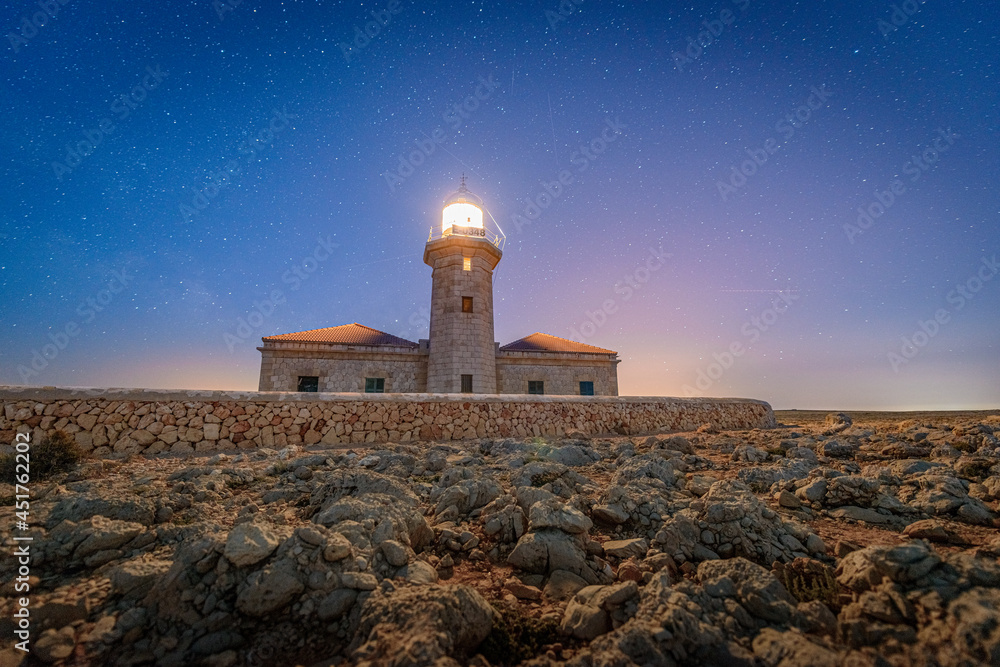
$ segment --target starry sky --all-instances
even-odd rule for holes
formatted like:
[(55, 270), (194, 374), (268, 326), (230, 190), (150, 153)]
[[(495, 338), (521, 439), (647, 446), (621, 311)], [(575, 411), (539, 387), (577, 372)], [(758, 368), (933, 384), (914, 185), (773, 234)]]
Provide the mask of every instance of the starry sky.
[(1000, 4), (972, 0), (890, 2), (715, 0), (681, 3), (580, 0), (513, 2), (179, 0), (161, 3), (15, 0), (0, 11), (5, 36), (0, 64), (0, 384), (256, 390), (261, 336), (357, 322), (413, 340), (427, 336), (431, 271), (422, 261), (423, 244), (463, 173), (507, 238), (494, 286), (496, 335), (502, 345), (539, 330), (618, 351), (622, 395), (739, 396), (765, 399), (777, 408), (852, 409), (996, 408), (1000, 403), (1000, 124)]

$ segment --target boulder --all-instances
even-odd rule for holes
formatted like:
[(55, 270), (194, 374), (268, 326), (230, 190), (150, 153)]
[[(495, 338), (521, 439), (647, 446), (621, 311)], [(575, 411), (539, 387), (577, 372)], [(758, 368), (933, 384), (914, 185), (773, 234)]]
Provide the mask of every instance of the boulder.
[(699, 564), (697, 572), (698, 578), (707, 588), (711, 586), (724, 590), (731, 586), (735, 596), (746, 610), (753, 616), (777, 623), (787, 623), (795, 612), (796, 602), (781, 583), (770, 571), (743, 558), (733, 558), (728, 560), (708, 561)]
[(908, 537), (915, 539), (924, 539), (931, 542), (947, 544), (966, 544), (966, 541), (957, 533), (946, 526), (942, 521), (935, 519), (927, 519), (914, 522), (906, 527), (903, 532)]
[(836, 571), (839, 584), (860, 593), (880, 583), (885, 576), (897, 583), (911, 583), (928, 574), (941, 560), (925, 541), (915, 540), (908, 543), (892, 547), (872, 546), (849, 553), (839, 563)]
[(551, 574), (544, 588), (544, 595), (553, 600), (565, 600), (570, 598), (583, 588), (589, 585), (588, 582), (581, 577), (571, 572), (564, 570), (555, 570)]
[(282, 560), (264, 569), (256, 572), (246, 579), (237, 597), (236, 606), (239, 611), (249, 616), (263, 617), (284, 608), (303, 591), (305, 587), (291, 561)]
[(581, 577), (591, 584), (599, 583), (601, 578), (588, 564), (585, 551), (580, 540), (560, 530), (543, 530), (524, 535), (507, 558), (507, 562), (514, 567), (530, 573), (545, 574), (558, 570), (567, 570)]
[(800, 632), (794, 630), (784, 631), (773, 628), (764, 628), (753, 641), (752, 645), (754, 653), (761, 660), (762, 664), (772, 667), (798, 667), (806, 664), (812, 667), (838, 667), (843, 663), (838, 653), (828, 648), (812, 642)]
[(632, 538), (634, 539), (608, 541), (603, 544), (604, 551), (606, 555), (615, 557), (621, 559), (644, 557), (649, 547), (647, 540), (640, 538)]
[(79, 527), (86, 536), (73, 553), (75, 559), (83, 560), (94, 554), (115, 550), (133, 540), (145, 530), (142, 524), (132, 522), (108, 519), (100, 515), (96, 515)]
[(492, 607), (471, 587), (461, 585), (431, 586), (398, 589), (390, 595), (372, 594), (363, 604), (358, 628), (349, 651), (355, 661), (394, 667), (416, 667), (451, 664), (470, 656), (492, 630), (495, 613)]
[(170, 569), (172, 562), (153, 558), (141, 558), (124, 562), (113, 567), (108, 573), (111, 584), (111, 592), (128, 598), (138, 599), (146, 596), (158, 580)]
[(557, 499), (553, 499), (537, 502), (531, 506), (529, 514), (529, 529), (533, 531), (546, 528), (557, 529), (570, 534), (578, 534), (585, 533), (591, 529), (593, 524), (590, 518), (571, 506), (563, 503)]
[(238, 525), (232, 530), (227, 538), (223, 555), (231, 562), (238, 567), (247, 567), (256, 564), (269, 557), (277, 548), (281, 539), (271, 527), (257, 522), (249, 522)]

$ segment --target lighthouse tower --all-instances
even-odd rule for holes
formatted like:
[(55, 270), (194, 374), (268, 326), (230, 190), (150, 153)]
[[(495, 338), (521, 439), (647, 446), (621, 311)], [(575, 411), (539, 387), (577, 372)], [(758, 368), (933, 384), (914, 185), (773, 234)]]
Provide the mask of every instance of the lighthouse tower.
[(480, 198), (468, 191), (463, 177), (460, 189), (447, 199), (443, 208), (441, 225), (432, 229), (425, 247), (424, 262), (433, 268), (427, 378), (427, 391), (431, 393), (464, 393), (497, 394), (496, 350), (494, 336), (492, 279), (494, 270), (502, 256), (503, 237), (484, 225), (484, 205)]

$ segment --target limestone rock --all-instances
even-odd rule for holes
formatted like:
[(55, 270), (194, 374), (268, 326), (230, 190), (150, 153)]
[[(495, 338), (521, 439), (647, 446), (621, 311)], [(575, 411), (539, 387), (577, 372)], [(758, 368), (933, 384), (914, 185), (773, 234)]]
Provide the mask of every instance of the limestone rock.
[(409, 559), (409, 555), (405, 547), (395, 540), (385, 540), (380, 544), (380, 548), (388, 563), (395, 567), (401, 567), (407, 564)]
[(358, 597), (358, 591), (351, 589), (341, 588), (333, 591), (327, 595), (320, 604), (317, 610), (317, 615), (325, 621), (334, 621), (339, 619), (345, 615), (354, 605)]
[(736, 596), (749, 613), (760, 618), (779, 623), (785, 623), (790, 619), (795, 611), (796, 601), (770, 571), (743, 558), (703, 562), (698, 567), (698, 579), (706, 584), (718, 586), (720, 581), (725, 580), (731, 582)]
[(561, 531), (555, 530), (544, 530), (524, 535), (507, 558), (507, 562), (514, 567), (528, 572), (542, 574), (550, 573), (556, 570), (567, 570), (582, 577), (590, 583), (598, 583), (600, 577), (587, 566), (586, 554), (579, 540)]
[(254, 522), (238, 524), (230, 533), (227, 539), (223, 555), (231, 562), (238, 567), (246, 567), (254, 565), (267, 558), (273, 553), (280, 543), (279, 536), (269, 526)]
[(529, 516), (529, 529), (533, 531), (546, 528), (554, 528), (570, 534), (576, 534), (585, 533), (592, 528), (592, 521), (580, 511), (555, 499), (545, 501), (540, 501), (531, 506)]
[(555, 600), (565, 600), (570, 598), (575, 595), (578, 591), (587, 586), (588, 582), (581, 577), (571, 572), (564, 570), (555, 570), (551, 574), (544, 588), (544, 594), (549, 598)]
[(913, 539), (925, 539), (931, 542), (949, 544), (965, 544), (966, 542), (959, 534), (947, 527), (941, 520), (932, 519), (917, 521), (907, 526), (903, 531), (905, 535)]
[(466, 586), (433, 586), (398, 589), (391, 595), (372, 594), (362, 605), (360, 622), (351, 651), (356, 659), (388, 667), (416, 667), (455, 663), (437, 662), (447, 657), (456, 660), (470, 655), (489, 634), (492, 629), (495, 611), (473, 588)]
[(753, 641), (753, 651), (764, 664), (773, 667), (798, 667), (806, 664), (812, 667), (838, 667), (843, 663), (837, 652), (812, 642), (799, 632), (789, 631), (783, 632), (773, 628), (764, 628)]
[(154, 559), (136, 559), (119, 564), (111, 569), (108, 574), (111, 584), (112, 593), (135, 599), (145, 597), (156, 583), (170, 568), (172, 564), (170, 561)]
[(154, 523), (156, 505), (150, 499), (134, 497), (129, 498), (105, 497), (88, 494), (74, 494), (69, 497), (58, 501), (49, 514), (48, 524), (51, 528), (64, 519), (79, 523), (97, 515), (111, 519), (150, 526)]
[(419, 560), (414, 560), (401, 569), (397, 575), (402, 577), (407, 581), (413, 584), (420, 585), (432, 584), (437, 582), (439, 577), (436, 569), (426, 562)]
[(906, 544), (893, 547), (873, 546), (849, 553), (839, 563), (837, 569), (837, 579), (843, 585), (857, 592), (865, 591), (880, 583), (885, 575), (896, 583), (909, 583), (927, 575), (942, 559), (932, 551), (927, 543), (919, 540), (915, 540)]
[(609, 541), (603, 544), (604, 551), (607, 555), (622, 559), (631, 558), (640, 558), (645, 556), (649, 546), (647, 540), (640, 538), (623, 540)]
[(92, 555), (102, 552), (115, 550), (136, 538), (144, 529), (141, 524), (126, 521), (112, 520), (98, 515), (92, 517), (89, 521), (81, 525), (86, 536), (84, 540), (76, 548), (73, 555), (77, 559), (83, 560)]
[(259, 617), (266, 616), (285, 607), (304, 590), (305, 586), (298, 576), (294, 566), (288, 561), (281, 561), (265, 569), (255, 572), (247, 579), (238, 595), (236, 602), (237, 609), (248, 616)]

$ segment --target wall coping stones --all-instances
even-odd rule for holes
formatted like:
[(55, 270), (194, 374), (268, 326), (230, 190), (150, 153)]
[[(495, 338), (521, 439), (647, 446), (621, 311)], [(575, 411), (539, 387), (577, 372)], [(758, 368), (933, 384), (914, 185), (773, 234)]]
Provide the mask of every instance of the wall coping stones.
[(334, 402), (472, 403), (579, 403), (632, 405), (647, 404), (670, 405), (702, 408), (736, 404), (759, 405), (771, 410), (771, 406), (766, 401), (744, 398), (721, 398), (646, 396), (586, 396), (564, 395), (392, 393), (324, 392), (266, 392), (252, 391), (71, 387), (0, 385), (0, 400), (32, 400), (43, 401), (89, 399), (102, 398), (121, 401), (171, 401), (198, 400), (208, 402), (227, 401), (317, 403)]
[(0, 451), (6, 451), (16, 432), (30, 429), (38, 440), (61, 429), (72, 434), (79, 446), (99, 457), (166, 452), (188, 454), (219, 450), (296, 445), (431, 441), (538, 436), (559, 437), (576, 431), (595, 436), (613, 434), (630, 435), (693, 430), (706, 423), (723, 431), (776, 427), (772, 406), (763, 401), (739, 398), (703, 398), (481, 394), (274, 392), (123, 388), (0, 386)]

